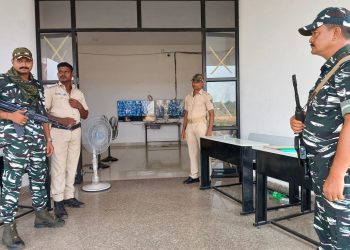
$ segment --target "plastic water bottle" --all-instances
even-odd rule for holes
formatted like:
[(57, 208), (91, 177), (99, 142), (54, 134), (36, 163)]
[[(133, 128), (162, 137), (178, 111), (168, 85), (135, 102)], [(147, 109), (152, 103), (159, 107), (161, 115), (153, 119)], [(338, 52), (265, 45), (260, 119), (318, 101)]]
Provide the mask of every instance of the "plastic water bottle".
[(272, 195), (272, 196), (275, 200), (280, 201), (283, 197), (284, 199), (285, 195), (276, 191), (273, 191), (271, 195)]
[(285, 195), (276, 191), (273, 191), (271, 194), (271, 195), (273, 198), (274, 199), (283, 204), (289, 204), (289, 198)]
[(289, 198), (287, 197), (283, 197), (279, 202), (282, 204), (289, 204)]

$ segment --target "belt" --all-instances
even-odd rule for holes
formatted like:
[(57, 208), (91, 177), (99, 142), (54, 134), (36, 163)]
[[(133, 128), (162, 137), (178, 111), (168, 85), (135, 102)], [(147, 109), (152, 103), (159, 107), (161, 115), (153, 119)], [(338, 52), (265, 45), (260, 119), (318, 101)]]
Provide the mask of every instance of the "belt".
[(189, 119), (187, 119), (187, 121), (189, 124), (194, 123), (202, 122), (206, 122), (206, 117), (202, 116), (204, 117), (200, 117)]
[(53, 129), (54, 128), (68, 130), (72, 131), (76, 129), (81, 127), (81, 123), (77, 123), (79, 124), (76, 124), (70, 127), (64, 128), (61, 127), (54, 124), (52, 124)]

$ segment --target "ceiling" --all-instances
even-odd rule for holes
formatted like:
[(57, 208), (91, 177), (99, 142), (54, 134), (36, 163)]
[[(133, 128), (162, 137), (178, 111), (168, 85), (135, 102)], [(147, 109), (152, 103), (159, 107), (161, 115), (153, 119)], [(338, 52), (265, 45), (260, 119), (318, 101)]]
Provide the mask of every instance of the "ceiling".
[(201, 32), (78, 32), (78, 41), (79, 45), (186, 45), (201, 44)]

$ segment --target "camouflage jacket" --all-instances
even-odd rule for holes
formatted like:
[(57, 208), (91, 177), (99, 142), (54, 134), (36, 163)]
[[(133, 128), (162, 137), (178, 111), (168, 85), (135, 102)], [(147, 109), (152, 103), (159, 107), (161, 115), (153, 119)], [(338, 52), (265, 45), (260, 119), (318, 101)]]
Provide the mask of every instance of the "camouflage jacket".
[[(337, 71), (333, 74), (325, 85), (321, 89), (316, 96), (308, 105), (306, 113), (305, 126), (303, 133), (303, 138), (307, 149), (308, 157), (314, 157), (318, 155), (323, 158), (329, 158), (334, 156), (336, 150), (337, 144), (344, 120), (344, 115), (350, 112), (350, 62), (348, 61), (341, 65)], [(346, 45), (338, 51), (330, 58), (325, 63), (321, 68), (321, 73), (314, 87), (310, 90), (310, 95), (320, 82), (337, 63), (340, 60), (344, 57), (350, 54), (350, 45)]]
[[(39, 100), (37, 104), (33, 104), (31, 101), (26, 99), (18, 86), (18, 83), (14, 80), (7, 74), (2, 74), (0, 77), (0, 100), (12, 103), (15, 103), (20, 105), (26, 109), (31, 110), (42, 115), (46, 115), (46, 112), (44, 104), (44, 90), (42, 84), (31, 76), (31, 80), (30, 83), (34, 84), (37, 88), (37, 96), (38, 100)], [(0, 120), (0, 147), (6, 144), (11, 143), (11, 139), (16, 139), (16, 133), (12, 121), (6, 120)], [(34, 121), (28, 121), (27, 124), (30, 124)]]

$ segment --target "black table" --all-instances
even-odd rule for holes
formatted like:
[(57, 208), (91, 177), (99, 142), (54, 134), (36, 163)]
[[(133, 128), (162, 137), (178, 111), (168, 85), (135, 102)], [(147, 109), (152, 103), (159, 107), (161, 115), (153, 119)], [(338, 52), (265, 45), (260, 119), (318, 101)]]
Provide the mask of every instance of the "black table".
[(177, 141), (180, 145), (181, 141), (181, 134), (180, 130), (181, 126), (181, 122), (177, 121), (173, 122), (163, 122), (158, 121), (154, 122), (146, 122), (144, 123), (145, 129), (145, 141), (146, 147), (148, 146), (148, 142), (163, 142), (161, 141), (149, 141), (148, 138), (148, 129), (159, 129), (163, 126), (176, 126), (179, 128), (177, 129), (178, 135), (178, 139)]
[[(303, 167), (299, 163), (296, 153), (286, 153), (270, 147), (257, 147), (253, 147), (256, 153), (256, 193), (255, 206), (256, 210), (255, 215), (255, 227), (269, 223), (273, 224), (299, 237), (318, 246), (318, 242), (305, 236), (278, 223), (278, 221), (292, 218), (312, 212), (311, 207), (311, 192), (312, 186), (311, 179), (305, 176)], [(284, 181), (289, 182), (289, 194), (290, 204), (295, 204), (298, 202), (299, 192), (299, 185), (301, 188), (301, 199), (300, 203), (301, 207), (301, 212), (274, 219), (269, 221), (267, 219), (267, 176)]]
[[(208, 137), (203, 137), (200, 139), (201, 153), (201, 181), (200, 190), (212, 188), (218, 191), (232, 199), (242, 204), (242, 210), (241, 214), (245, 214), (254, 213), (253, 184), (253, 168), (255, 157), (255, 153), (251, 146), (266, 145), (265, 143), (258, 142), (223, 136), (212, 136)], [(209, 156), (238, 166), (239, 172), (239, 183), (219, 186), (211, 186), (209, 163)], [(242, 201), (221, 190), (220, 187), (230, 186), (242, 184)]]

